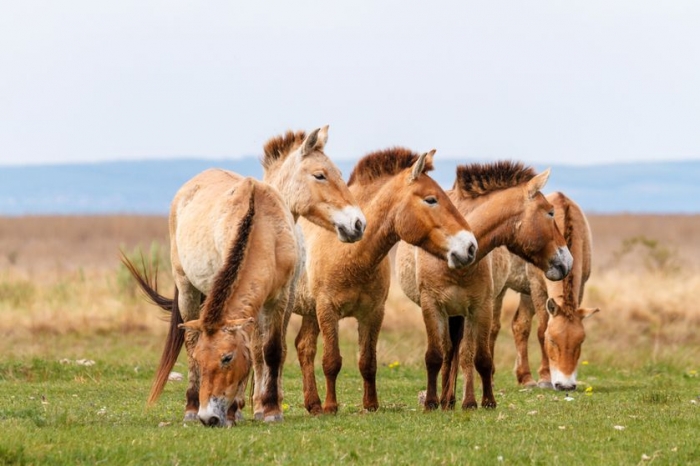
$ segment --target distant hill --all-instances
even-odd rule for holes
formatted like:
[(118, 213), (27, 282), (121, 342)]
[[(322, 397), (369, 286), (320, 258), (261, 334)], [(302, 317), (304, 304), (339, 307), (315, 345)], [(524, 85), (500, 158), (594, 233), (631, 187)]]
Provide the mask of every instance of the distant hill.
[[(233, 160), (177, 159), (170, 160), (27, 166), (0, 166), (0, 215), (81, 214), (118, 214), (123, 213), (167, 215), (172, 196), (183, 183), (194, 175), (208, 168), (215, 167), (229, 169), (248, 176), (261, 177), (262, 170), (256, 157)], [(561, 190), (579, 203), (585, 211), (593, 213), (700, 213), (700, 161), (681, 162), (618, 164), (587, 166), (552, 166), (552, 175), (544, 192)], [(432, 174), (444, 188), (452, 187), (456, 165), (462, 161), (436, 158), (437, 169)], [(338, 164), (347, 180), (355, 161), (339, 161)], [(547, 167), (536, 166), (538, 171)]]

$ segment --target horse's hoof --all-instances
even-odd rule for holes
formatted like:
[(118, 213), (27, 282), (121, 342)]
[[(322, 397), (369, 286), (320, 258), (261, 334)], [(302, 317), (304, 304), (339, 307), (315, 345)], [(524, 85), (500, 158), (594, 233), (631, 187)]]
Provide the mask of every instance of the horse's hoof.
[(523, 387), (528, 388), (533, 388), (537, 386), (537, 384), (534, 380), (530, 380), (522, 384)]
[(322, 407), (319, 405), (312, 405), (314, 406), (307, 407), (307, 410), (311, 415), (316, 416), (321, 415), (323, 412)]
[(551, 382), (546, 380), (544, 381), (539, 381), (537, 384), (538, 387), (544, 389), (553, 389), (553, 386)]
[(197, 412), (187, 411), (189, 412), (186, 412), (183, 421), (186, 423), (195, 422), (199, 422)]
[(487, 400), (489, 401), (482, 401), (482, 408), (490, 409), (494, 409), (498, 406), (497, 405), (496, 401), (492, 400)]
[(283, 421), (283, 417), (282, 413), (279, 413), (275, 414), (271, 414), (264, 417), (263, 421), (267, 423), (274, 422), (279, 422)]
[(254, 417), (255, 421), (262, 421), (264, 420), (264, 416), (263, 412), (256, 412), (255, 414), (254, 412)]
[(477, 409), (478, 407), (478, 403), (477, 405), (476, 401), (470, 401), (462, 404), (462, 409), (465, 410), (470, 410)]

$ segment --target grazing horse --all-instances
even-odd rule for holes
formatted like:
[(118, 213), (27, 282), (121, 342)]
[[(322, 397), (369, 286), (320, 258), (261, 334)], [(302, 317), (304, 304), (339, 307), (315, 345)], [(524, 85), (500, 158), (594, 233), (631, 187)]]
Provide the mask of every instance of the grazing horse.
[(531, 376), (527, 348), (533, 315), (537, 314), (539, 323), (538, 336), (541, 348), (542, 360), (539, 370), (539, 387), (560, 390), (575, 390), (578, 359), (585, 336), (582, 320), (600, 311), (596, 308), (579, 308), (591, 268), (591, 233), (586, 217), (576, 203), (561, 193), (552, 193), (546, 197), (555, 208), (555, 221), (563, 233), (574, 259), (572, 272), (561, 282), (552, 282), (540, 271), (505, 251), (499, 251), (499, 267), (494, 269), (494, 281), (498, 290), (494, 311), (492, 334), (492, 352), (500, 327), (500, 316), (503, 297), (507, 289), (512, 289), (520, 293), (520, 303), (511, 323), (517, 352), (515, 371), (519, 384), (530, 386), (537, 385)]
[[(390, 284), (389, 250), (401, 239), (422, 248), (454, 268), (470, 265), (476, 255), (476, 241), (466, 222), (437, 183), (425, 173), (432, 168), (433, 151), (419, 155), (403, 148), (394, 148), (369, 154), (359, 161), (350, 177), (348, 185), (369, 220), (363, 241), (356, 244), (337, 244), (328, 232), (305, 221), (301, 221), (307, 249), (306, 275), (300, 280), (293, 311), (302, 316), (302, 324), (295, 342), (302, 371), (305, 407), (311, 414), (337, 413), (336, 380), (343, 361), (339, 351), (338, 323), (341, 318), (352, 317), (357, 318), (360, 348), (359, 369), (364, 381), (363, 408), (371, 412), (379, 407), (376, 388), (376, 345), (384, 314), (384, 307)], [(314, 363), (319, 332), (323, 339), (323, 369), (326, 380), (326, 398), (322, 408), (315, 380)]]
[[(175, 297), (171, 299), (160, 295), (147, 276), (141, 276), (131, 264), (125, 262), (141, 287), (156, 305), (171, 313), (170, 329), (149, 398), (149, 403), (154, 403), (162, 392), (184, 342), (188, 350), (189, 384), (186, 395), (185, 421), (197, 420), (200, 411), (200, 370), (192, 353), (197, 341), (198, 332), (186, 332), (178, 325), (199, 318), (200, 305), (215, 283), (218, 272), (223, 268), (230, 244), (228, 236), (236, 220), (241, 218), (240, 208), (233, 197), (244, 180), (241, 176), (229, 171), (213, 169), (199, 174), (180, 188), (172, 203), (169, 222), (172, 270), (175, 283)], [(265, 143), (262, 161), (265, 173), (264, 181), (281, 195), (286, 209), (294, 223), (301, 215), (324, 229), (333, 231), (342, 242), (353, 242), (362, 238), (366, 223), (364, 216), (342, 178), (340, 172), (323, 151), (328, 135), (328, 126), (315, 130), (306, 136), (304, 132), (288, 132)], [(268, 383), (263, 378), (260, 360), (253, 354), (255, 365), (255, 403), (254, 410), (256, 418), (268, 418), (258, 390)], [(291, 249), (298, 257), (296, 275), (300, 273), (303, 262), (303, 243), (297, 231), (295, 246)], [(264, 331), (263, 322), (255, 321), (256, 332)], [(289, 315), (288, 311), (282, 329), (284, 334)], [(282, 362), (286, 353), (286, 346), (282, 345)], [(272, 254), (271, 246), (260, 251)]]
[[(427, 388), (424, 406), (427, 410), (436, 409), (439, 403), (444, 409), (453, 407), (457, 370), (457, 362), (459, 358), (466, 379), (462, 408), (472, 408), (477, 406), (474, 394), (472, 369), (475, 365), (481, 377), (483, 390), (482, 407), (496, 407), (492, 384), (493, 365), (489, 345), (494, 290), (491, 275), (491, 251), (503, 245), (543, 270), (550, 279), (560, 280), (570, 272), (572, 259), (562, 235), (555, 225), (553, 208), (540, 191), (549, 177), (549, 171), (536, 175), (532, 169), (514, 162), (498, 162), (484, 165), (476, 164), (459, 166), (453, 188), (447, 194), (472, 227), (478, 241), (478, 254), (473, 265), (457, 270), (448, 268), (440, 261), (405, 243), (400, 243), (397, 250), (396, 261), (401, 287), (408, 297), (421, 307), (427, 332), (428, 346), (425, 356), (427, 375)], [(437, 397), (437, 376), (441, 368), (443, 390), (439, 401)], [(463, 351), (459, 351), (460, 341), (452, 341), (457, 333), (462, 340), (462, 332), (466, 332)]]

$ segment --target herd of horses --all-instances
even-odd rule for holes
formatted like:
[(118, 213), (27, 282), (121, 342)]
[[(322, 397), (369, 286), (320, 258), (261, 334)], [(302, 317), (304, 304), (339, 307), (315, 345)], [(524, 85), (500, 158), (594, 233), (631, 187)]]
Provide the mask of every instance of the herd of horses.
[[(169, 219), (174, 298), (159, 293), (155, 280), (122, 257), (137, 282), (155, 304), (170, 313), (170, 327), (148, 401), (156, 402), (184, 344), (188, 358), (185, 421), (198, 421), (208, 426), (231, 426), (243, 417), (246, 386), (253, 370), (253, 412), (256, 420), (282, 421), (282, 370), (286, 355), (285, 335), (292, 312), (302, 316), (295, 344), (303, 378), (304, 405), (311, 414), (337, 413), (336, 380), (342, 366), (338, 331), (340, 318), (351, 317), (358, 319), (359, 369), (364, 383), (363, 408), (369, 411), (378, 410), (376, 349), (391, 278), (389, 251), (396, 246), (396, 275), (405, 294), (421, 307), (427, 332), (425, 410), (454, 408), (459, 367), (464, 372), (463, 408), (475, 408), (474, 368), (482, 380), (482, 407), (496, 407), (492, 384), (494, 348), (499, 329), (502, 298), (507, 288), (520, 292), (520, 303), (512, 323), (518, 353), (516, 372), (519, 384), (535, 386), (529, 367), (527, 345), (533, 315), (538, 314), (542, 358), (538, 384), (561, 390), (575, 390), (577, 365), (585, 333), (581, 320), (598, 310), (578, 307), (590, 272), (591, 240), (589, 227), (579, 206), (559, 192), (545, 197), (541, 191), (550, 176), (514, 162), (460, 165), (453, 188), (446, 192), (429, 176), (435, 151), (419, 154), (400, 147), (369, 153), (357, 163), (347, 183), (324, 151), (328, 136), (328, 126), (309, 132), (292, 132), (270, 139), (264, 146), (262, 181), (218, 169), (210, 169), (185, 182), (172, 201)], [(314, 369), (319, 333), (323, 341), (322, 365), (326, 383), (325, 401), (321, 404)], [(438, 398), (437, 376), (441, 372), (442, 390)]]

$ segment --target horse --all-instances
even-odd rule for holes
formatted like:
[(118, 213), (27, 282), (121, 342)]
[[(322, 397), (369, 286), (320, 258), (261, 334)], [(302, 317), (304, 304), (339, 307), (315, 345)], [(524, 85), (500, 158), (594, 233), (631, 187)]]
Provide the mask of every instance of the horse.
[[(379, 408), (376, 386), (376, 345), (384, 314), (384, 307), (390, 284), (389, 250), (401, 239), (422, 248), (454, 268), (468, 266), (474, 259), (478, 247), (467, 223), (437, 183), (426, 174), (433, 166), (434, 150), (419, 155), (405, 148), (397, 147), (368, 154), (357, 163), (347, 184), (369, 220), (363, 241), (355, 244), (337, 244), (326, 231), (306, 221), (300, 221), (308, 254), (305, 274), (299, 281), (293, 312), (302, 316), (302, 323), (295, 342), (302, 373), (305, 407), (313, 416), (322, 413), (333, 414), (337, 412), (336, 380), (343, 364), (339, 348), (338, 323), (341, 318), (352, 317), (357, 318), (360, 348), (359, 369), (364, 381), (363, 408), (370, 412)], [(322, 364), (326, 382), (326, 398), (322, 407), (314, 374), (314, 363), (319, 332), (323, 339), (323, 355)]]
[[(598, 312), (599, 308), (581, 308), (580, 303), (583, 297), (585, 284), (590, 275), (592, 241), (590, 228), (582, 210), (575, 202), (563, 194), (556, 191), (546, 197), (555, 208), (555, 222), (562, 231), (574, 259), (572, 271), (563, 281), (553, 282), (538, 270), (506, 251), (499, 251), (501, 265), (494, 275), (494, 281), (499, 290), (494, 306), (493, 328), (491, 333), (492, 349), (500, 328), (500, 316), (504, 294), (509, 288), (520, 293), (520, 301), (512, 322), (512, 327), (517, 353), (515, 372), (519, 384), (559, 390), (575, 390), (578, 360), (585, 335), (583, 320)], [(532, 318), (536, 313), (539, 321), (538, 334), (542, 357), (539, 373), (540, 382), (536, 383), (531, 376), (527, 350)]]
[[(405, 243), (399, 243), (396, 260), (399, 282), (404, 293), (422, 309), (428, 342), (425, 358), (427, 374), (427, 387), (424, 404), (425, 410), (453, 408), (458, 358), (465, 375), (465, 388), (462, 405), (463, 409), (476, 407), (473, 384), (473, 369), (474, 365), (482, 379), (482, 407), (496, 407), (492, 384), (493, 365), (489, 345), (494, 291), (491, 274), (491, 251), (502, 245), (534, 264), (553, 280), (560, 280), (570, 272), (572, 259), (563, 237), (555, 224), (553, 207), (540, 191), (548, 180), (549, 170), (536, 175), (533, 169), (514, 162), (498, 162), (491, 164), (458, 165), (453, 187), (447, 194), (472, 227), (478, 241), (478, 253), (473, 265), (459, 270), (449, 269), (440, 261)], [(437, 375), (442, 368), (442, 391), (439, 401), (437, 397)], [(460, 352), (459, 347), (462, 339), (464, 348)]]
[[(236, 173), (218, 169), (210, 169), (196, 176), (183, 185), (173, 198), (169, 219), (172, 271), (175, 283), (175, 297), (171, 299), (161, 295), (148, 276), (143, 276), (123, 257), (125, 263), (143, 290), (153, 302), (171, 314), (170, 325), (165, 345), (148, 400), (151, 404), (157, 401), (184, 343), (188, 351), (189, 383), (186, 395), (185, 421), (195, 421), (205, 414), (200, 405), (200, 371), (192, 353), (197, 341), (198, 332), (184, 332), (180, 324), (199, 318), (200, 305), (212, 289), (218, 272), (222, 269), (230, 243), (230, 230), (241, 215), (232, 197), (245, 179)], [(341, 242), (354, 242), (362, 238), (367, 222), (342, 178), (340, 172), (323, 151), (328, 137), (328, 126), (312, 131), (308, 136), (302, 131), (292, 132), (270, 139), (265, 145), (262, 161), (265, 183), (279, 193), (293, 222), (302, 217), (334, 233)], [(270, 419), (261, 403), (258, 389), (268, 383), (263, 381), (261, 365), (256, 359), (254, 409), (256, 419)], [(303, 243), (297, 230), (295, 246), (290, 248), (298, 257), (292, 288), (303, 264)], [(289, 311), (283, 323), (283, 335), (286, 330)], [(274, 413), (271, 420), (282, 419)], [(283, 344), (283, 362), (287, 347)], [(272, 252), (270, 245), (262, 251)], [(226, 422), (219, 418), (219, 426)], [(259, 327), (262, 323), (256, 322), (255, 329)], [(261, 247), (266, 245), (256, 242)]]

